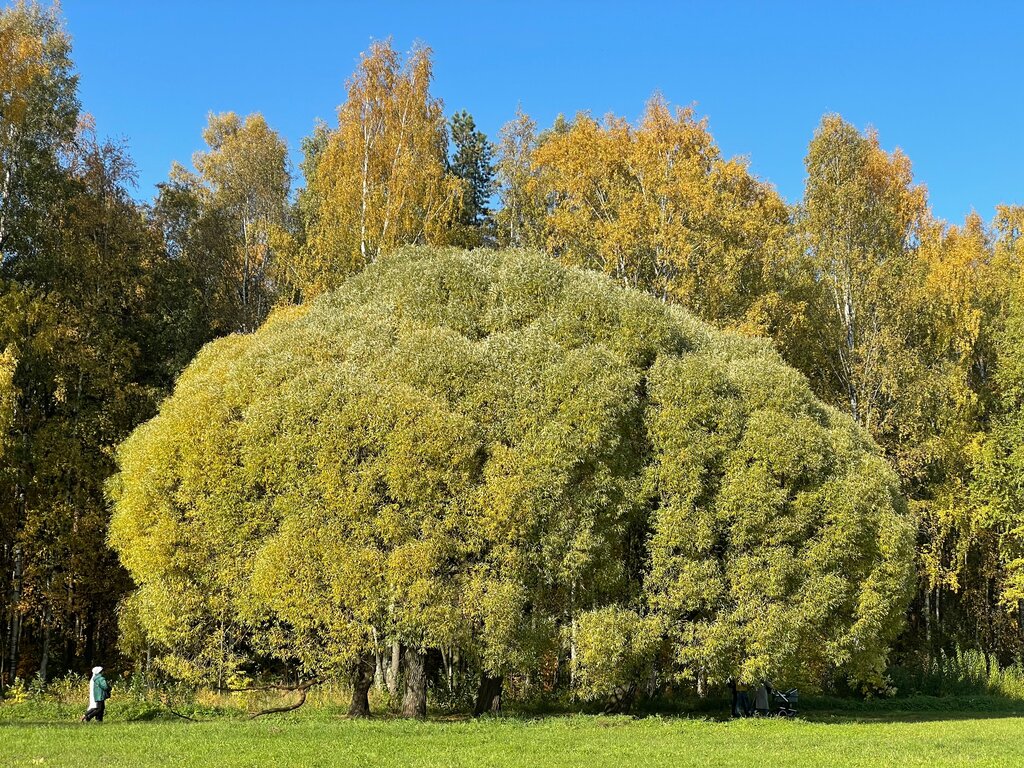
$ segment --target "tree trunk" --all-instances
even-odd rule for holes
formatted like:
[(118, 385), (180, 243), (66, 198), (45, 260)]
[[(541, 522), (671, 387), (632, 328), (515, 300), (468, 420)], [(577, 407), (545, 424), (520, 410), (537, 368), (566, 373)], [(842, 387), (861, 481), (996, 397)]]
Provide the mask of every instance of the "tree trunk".
[(483, 672), (480, 681), (473, 713), (475, 718), (486, 714), (500, 714), (502, 706), (503, 676), (492, 677)]
[(355, 718), (370, 717), (370, 712), (368, 697), (368, 692), (373, 682), (374, 676), (374, 660), (370, 655), (362, 655), (357, 665), (352, 677), (353, 692), (349, 712), (349, 717)]
[(604, 711), (605, 714), (624, 714), (630, 711), (635, 700), (637, 692), (637, 686), (635, 681), (626, 686), (617, 687), (605, 706)]
[(571, 624), (569, 656), (569, 682), (570, 688), (574, 693), (576, 686), (576, 633), (577, 625), (574, 617)]
[(924, 607), (923, 611), (924, 615), (925, 633), (925, 656), (926, 666), (930, 668), (932, 657), (932, 627), (931, 604), (931, 588), (927, 586), (924, 590)]
[(427, 655), (414, 647), (407, 647), (404, 654), (405, 692), (402, 707), (402, 716), (409, 718), (426, 718), (427, 686)]
[(46, 622), (43, 628), (43, 639), (38, 676), (44, 684), (47, 680), (48, 670), (48, 661), (50, 650), (51, 629), (49, 623), (49, 613), (47, 610)]
[(1019, 635), (1018, 654), (1018, 663), (1024, 662), (1024, 600), (1018, 600), (1017, 607), (1017, 622)]
[(98, 650), (96, 646), (95, 620), (91, 610), (87, 614), (83, 623), (82, 635), (84, 639), (84, 659), (89, 667), (95, 665), (100, 661), (98, 657)]
[(374, 682), (378, 692), (380, 692), (383, 688), (385, 676), (381, 652), (375, 650), (374, 657), (375, 663)]
[(13, 549), (13, 573), (11, 593), (8, 651), (8, 682), (13, 682), (18, 670), (19, 650), (19, 645), (21, 633), (21, 616), (19, 608), (21, 597), (22, 562), (20, 546)]
[(647, 679), (646, 688), (646, 694), (648, 698), (653, 698), (657, 692), (658, 688), (658, 678), (656, 669), (652, 666)]
[(401, 647), (400, 642), (396, 641), (392, 643), (391, 654), (391, 661), (388, 668), (385, 681), (389, 692), (392, 696), (397, 696), (399, 692), (399, 671), (401, 659)]

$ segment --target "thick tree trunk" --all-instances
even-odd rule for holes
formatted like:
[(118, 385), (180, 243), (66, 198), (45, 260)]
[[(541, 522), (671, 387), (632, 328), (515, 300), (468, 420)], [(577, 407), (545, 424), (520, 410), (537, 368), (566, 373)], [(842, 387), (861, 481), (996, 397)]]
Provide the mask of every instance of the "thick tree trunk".
[(476, 718), (486, 714), (500, 714), (502, 706), (503, 676), (492, 677), (484, 673), (481, 677), (473, 713)]
[(605, 714), (624, 714), (630, 711), (635, 700), (637, 692), (637, 686), (634, 681), (627, 686), (617, 688), (606, 704), (604, 711)]
[(410, 718), (426, 718), (427, 688), (427, 655), (411, 646), (405, 649), (404, 658), (405, 688), (402, 709), (402, 716)]
[(374, 676), (374, 658), (369, 655), (365, 655), (360, 658), (352, 677), (353, 692), (349, 712), (349, 717), (355, 718), (370, 717), (370, 712), (368, 697), (368, 692), (373, 682)]

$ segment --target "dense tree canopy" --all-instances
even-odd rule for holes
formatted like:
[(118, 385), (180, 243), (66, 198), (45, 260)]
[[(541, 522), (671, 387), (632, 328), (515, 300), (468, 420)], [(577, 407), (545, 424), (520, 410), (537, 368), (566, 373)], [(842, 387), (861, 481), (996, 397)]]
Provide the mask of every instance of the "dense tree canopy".
[(285, 225), (290, 184), (285, 143), (258, 113), (242, 119), (232, 112), (218, 115), (211, 114), (202, 135), (209, 149), (194, 154), (195, 174), (175, 163), (168, 183), (162, 186), (156, 205), (157, 218), (178, 259), (187, 263), (202, 261), (191, 272), (214, 280), (205, 290), (214, 295), (207, 302), (207, 325), (216, 326), (221, 333), (256, 328), (266, 317), (286, 277), (282, 273), (287, 267), (273, 250)]
[[(762, 342), (715, 331), (681, 311), (587, 273), (557, 266), (538, 253), (411, 251), (383, 260), (311, 305), (278, 312), (253, 336), (230, 336), (203, 349), (154, 419), (139, 428), (119, 453), (120, 473), (113, 482), (112, 542), (140, 588), (130, 604), (143, 636), (175, 671), (214, 676), (268, 656), (318, 674), (357, 667), (394, 641), (418, 654), (459, 649), (483, 676), (537, 673), (546, 658), (568, 660), (584, 694), (605, 696), (641, 682), (639, 671), (656, 669), (665, 681), (783, 678), (818, 685), (835, 672), (862, 683), (879, 683), (889, 643), (898, 631), (912, 581), (913, 528), (900, 501), (895, 477), (867, 436), (848, 418), (816, 401), (804, 380)], [(619, 633), (632, 638), (622, 662), (611, 664), (600, 648)]]

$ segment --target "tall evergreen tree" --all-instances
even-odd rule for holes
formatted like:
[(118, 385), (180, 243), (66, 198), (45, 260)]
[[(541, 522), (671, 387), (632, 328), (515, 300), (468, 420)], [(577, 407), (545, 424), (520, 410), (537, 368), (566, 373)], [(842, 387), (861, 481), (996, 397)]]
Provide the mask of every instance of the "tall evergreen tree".
[(461, 240), (467, 245), (480, 245), (494, 242), (491, 221), (490, 200), (495, 190), (494, 148), (486, 135), (477, 129), (474, 119), (466, 110), (453, 114), (449, 122), (452, 153), (449, 164), (451, 172), (465, 183), (462, 207), (459, 216), (459, 223), (464, 229)]

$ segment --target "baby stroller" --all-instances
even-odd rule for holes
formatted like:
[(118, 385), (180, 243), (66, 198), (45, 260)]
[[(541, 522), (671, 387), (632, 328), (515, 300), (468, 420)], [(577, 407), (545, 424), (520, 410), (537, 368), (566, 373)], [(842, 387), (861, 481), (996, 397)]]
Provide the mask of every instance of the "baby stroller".
[(798, 689), (790, 689), (782, 692), (765, 680), (758, 688), (755, 697), (755, 715), (763, 717), (770, 717), (774, 716), (785, 717), (792, 717), (797, 714), (796, 705), (798, 698)]
[(771, 714), (783, 717), (793, 717), (797, 715), (798, 691), (796, 688), (785, 691), (781, 691), (773, 688), (771, 689), (772, 703)]

